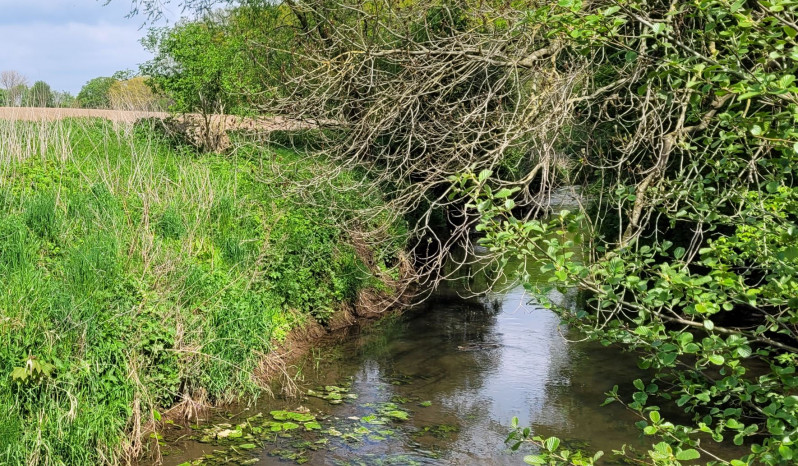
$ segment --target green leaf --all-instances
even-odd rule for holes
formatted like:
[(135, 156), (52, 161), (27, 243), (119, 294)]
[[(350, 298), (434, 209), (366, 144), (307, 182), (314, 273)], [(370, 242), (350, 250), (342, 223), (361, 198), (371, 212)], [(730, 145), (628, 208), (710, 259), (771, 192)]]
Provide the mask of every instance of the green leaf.
[(652, 422), (656, 423), (655, 424), (659, 422), (661, 418), (660, 415), (661, 414), (657, 411), (651, 411), (649, 414), (649, 416)]
[(780, 185), (780, 183), (776, 181), (772, 181), (768, 183), (767, 182), (766, 188), (767, 192), (772, 194), (777, 192)]
[(515, 188), (511, 189), (507, 188), (503, 188), (497, 192), (494, 197), (499, 199), (508, 197), (518, 190), (520, 188)]
[(720, 365), (724, 364), (725, 360), (724, 356), (718, 355), (712, 355), (708, 358), (711, 363), (712, 363), (716, 365)]
[(527, 464), (534, 465), (538, 465), (545, 464), (546, 462), (544, 458), (539, 455), (528, 455), (524, 457), (524, 462)]
[(658, 35), (662, 33), (666, 28), (666, 24), (664, 23), (655, 23), (653, 24), (652, 25), (652, 30), (655, 35)]
[(688, 449), (677, 452), (675, 456), (677, 460), (682, 461), (687, 461), (694, 460), (700, 458), (700, 455), (698, 451), (694, 449)]
[(545, 446), (548, 451), (552, 452), (556, 451), (560, 444), (560, 440), (556, 437), (549, 437), (545, 442)]
[(26, 380), (28, 376), (28, 372), (22, 367), (15, 367), (12, 371), (11, 376), (13, 380), (18, 381), (24, 381)]
[(307, 431), (314, 430), (318, 430), (322, 428), (321, 424), (316, 421), (311, 421), (303, 424), (304, 426)]
[(746, 100), (761, 94), (761, 92), (757, 91), (749, 91), (738, 96), (738, 100), (743, 101), (741, 100)]

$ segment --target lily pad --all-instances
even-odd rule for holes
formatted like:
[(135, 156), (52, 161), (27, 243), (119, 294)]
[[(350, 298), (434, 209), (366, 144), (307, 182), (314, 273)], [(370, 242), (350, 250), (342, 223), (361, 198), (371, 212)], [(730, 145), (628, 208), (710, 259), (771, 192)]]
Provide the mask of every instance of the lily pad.
[(304, 426), (307, 431), (315, 430), (319, 430), (322, 428), (321, 424), (314, 420), (314, 421), (306, 422), (305, 421)]
[(393, 419), (401, 421), (405, 421), (409, 419), (409, 415), (406, 411), (396, 410), (392, 410), (384, 413), (387, 416)]
[(310, 421), (315, 420), (315, 416), (311, 414), (288, 411), (284, 411), (271, 411), (270, 414), (275, 420), (282, 421), (290, 420), (291, 421), (302, 422), (306, 422)]
[(384, 425), (385, 421), (377, 416), (375, 415), (370, 415), (362, 418), (361, 421), (362, 422), (373, 425)]
[(297, 429), (301, 426), (300, 425), (292, 422), (286, 422), (282, 424), (282, 429), (285, 431)]
[[(225, 429), (218, 432), (217, 432), (216, 436), (218, 439), (222, 439), (230, 437), (230, 438), (234, 438), (233, 436), (237, 431), (230, 429)], [(237, 435), (240, 437), (241, 435), (242, 434)]]

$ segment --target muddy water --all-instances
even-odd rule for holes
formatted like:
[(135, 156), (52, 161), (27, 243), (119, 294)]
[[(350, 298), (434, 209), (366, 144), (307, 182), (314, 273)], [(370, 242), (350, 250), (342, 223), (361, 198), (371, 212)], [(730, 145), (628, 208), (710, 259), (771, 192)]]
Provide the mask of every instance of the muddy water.
[[(522, 464), (523, 452), (509, 452), (505, 442), (513, 416), (542, 436), (559, 436), (566, 445), (591, 451), (617, 449), (624, 444), (640, 445), (639, 433), (633, 425), (635, 419), (618, 405), (599, 406), (614, 384), (627, 385), (640, 375), (633, 356), (583, 341), (562, 325), (555, 314), (533, 303), (521, 288), (508, 281), (503, 291), (479, 298), (465, 298), (463, 283), (444, 287), (416, 308), (365, 329), (356, 329), (341, 342), (315, 351), (301, 366), (301, 388), (312, 395), (290, 400), (271, 399), (249, 408), (243, 408), (233, 417), (219, 415), (206, 425), (193, 428), (168, 426), (164, 462), (170, 466), (198, 460), (206, 464), (455, 464)], [(310, 424), (292, 423), (289, 430), (269, 412), (280, 410), (294, 411), (314, 420)], [(468, 281), (473, 291), (486, 276), (478, 274)], [(576, 306), (573, 293), (554, 297)]]

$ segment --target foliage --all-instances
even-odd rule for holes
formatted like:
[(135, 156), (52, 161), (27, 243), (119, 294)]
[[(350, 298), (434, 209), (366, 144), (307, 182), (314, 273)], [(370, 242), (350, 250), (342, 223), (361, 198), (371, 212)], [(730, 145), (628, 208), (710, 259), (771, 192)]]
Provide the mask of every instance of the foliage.
[(65, 91), (54, 91), (52, 94), (53, 106), (57, 108), (74, 108), (78, 106), (77, 98), (70, 93)]
[(0, 85), (4, 90), (5, 101), (4, 105), (9, 106), (18, 106), (22, 105), (23, 99), (23, 94), (27, 91), (28, 81), (26, 77), (20, 73), (14, 70), (5, 70), (0, 73)]
[(121, 110), (154, 111), (160, 109), (162, 105), (161, 98), (155, 94), (147, 83), (147, 78), (140, 76), (136, 76), (127, 79), (114, 81), (108, 89), (108, 94), (109, 104), (111, 108)]
[[(0, 319), (0, 446), (0, 463), (95, 464), (128, 461), (141, 451), (144, 440), (138, 427), (160, 419), (160, 412), (182, 400), (214, 402), (237, 396), (256, 396), (266, 384), (254, 375), (262, 357), (292, 329), (317, 317), (322, 323), (336, 307), (376, 280), (359, 262), (344, 232), (328, 217), (326, 210), (305, 205), (283, 192), (273, 173), (282, 163), (329, 171), (325, 164), (285, 151), (278, 152), (241, 141), (235, 157), (193, 153), (184, 147), (176, 148), (145, 123), (130, 128), (104, 121), (68, 120), (60, 122), (0, 122), (0, 137), (11, 149), (0, 154)], [(357, 200), (361, 202), (382, 202), (380, 198)]]
[[(297, 87), (278, 108), (325, 121), (339, 130), (321, 143), (340, 163), (363, 171), (389, 189), (396, 205), (446, 205), (464, 232), (473, 218), (459, 212), (463, 192), (471, 195), (471, 207), (481, 218), (482, 243), (494, 252), (543, 262), (554, 287), (579, 287), (590, 296), (589, 309), (560, 309), (562, 316), (597, 340), (639, 352), (641, 367), (653, 371), (652, 380), (636, 383), (631, 397), (612, 392), (608, 398), (639, 414), (642, 433), (656, 438), (646, 460), (654, 465), (700, 460), (732, 463), (790, 464), (798, 453), (795, 364), (798, 347), (795, 238), (798, 215), (793, 169), (798, 151), (796, 5), (790, 1), (706, 0), (688, 3), (654, 0), (527, 2), (415, 2), (386, 5), (357, 2), (311, 0), (287, 3), (302, 34), (301, 70), (291, 83)], [(535, 219), (542, 201), (562, 182), (581, 183), (590, 202), (549, 219)], [(718, 443), (726, 439), (751, 449), (743, 458), (724, 458)], [(686, 418), (667, 419), (659, 404), (683, 410)], [(207, 0), (186, 0), (188, 6), (208, 5)], [(573, 253), (575, 244), (585, 249), (581, 257)], [(548, 290), (530, 290), (543, 299)], [(461, 190), (446, 191), (451, 180)], [(430, 208), (421, 225), (430, 224)]]
[(33, 107), (53, 107), (53, 93), (49, 85), (43, 81), (36, 81), (27, 93), (25, 105)]
[(112, 86), (117, 80), (111, 77), (97, 77), (87, 82), (81, 89), (76, 98), (81, 108), (86, 108), (105, 109), (110, 108), (110, 99), (109, 92)]
[(172, 28), (153, 28), (142, 44), (156, 56), (141, 66), (141, 72), (151, 80), (151, 86), (169, 96), (174, 101), (172, 109), (178, 112), (188, 113), (195, 112), (203, 115), (244, 113), (248, 110), (245, 95), (253, 93), (255, 84), (251, 70), (254, 65), (243, 52), (243, 37), (230, 34), (228, 17), (222, 13), (199, 21), (182, 21)]
[[(798, 351), (795, 242), (798, 217), (793, 171), (798, 151), (798, 135), (795, 131), (798, 58), (794, 52), (796, 6), (781, 2), (756, 3), (711, 1), (689, 4), (623, 2), (619, 5), (566, 2), (534, 9), (530, 15), (572, 54), (591, 57), (595, 82), (583, 91), (580, 113), (589, 116), (578, 122), (590, 131), (562, 133), (560, 138), (581, 149), (589, 188), (596, 197), (591, 208), (576, 212), (565, 211), (549, 220), (515, 219), (514, 191), (491, 189), (490, 172), (454, 180), (475, 196), (472, 206), (482, 216), (483, 243), (498, 253), (544, 261), (543, 271), (551, 274), (551, 287), (579, 286), (591, 297), (588, 310), (559, 309), (564, 317), (594, 338), (608, 344), (620, 344), (640, 354), (640, 367), (653, 370), (652, 381), (635, 381), (632, 397), (610, 392), (608, 402), (621, 402), (638, 414), (644, 434), (661, 439), (648, 454), (649, 463), (668, 464), (683, 461), (729, 461), (733, 464), (791, 464), (798, 451), (796, 443), (795, 355)], [(741, 458), (730, 458), (708, 439), (750, 446), (750, 453)], [(665, 419), (673, 407), (683, 410), (687, 418)], [(584, 256), (573, 255), (573, 243), (583, 246)], [(531, 290), (542, 297), (546, 290)]]
[(566, 464), (576, 466), (592, 466), (603, 456), (603, 452), (599, 451), (592, 456), (585, 456), (581, 451), (572, 451), (562, 446), (559, 438), (555, 437), (551, 437), (545, 438), (541, 436), (536, 436), (532, 434), (531, 428), (527, 427), (520, 427), (518, 418), (514, 417), (512, 421), (512, 426), (513, 430), (509, 435), (506, 442), (510, 444), (511, 450), (516, 451), (524, 444), (533, 444), (537, 449), (537, 454), (524, 455), (524, 463), (531, 465), (554, 464)]

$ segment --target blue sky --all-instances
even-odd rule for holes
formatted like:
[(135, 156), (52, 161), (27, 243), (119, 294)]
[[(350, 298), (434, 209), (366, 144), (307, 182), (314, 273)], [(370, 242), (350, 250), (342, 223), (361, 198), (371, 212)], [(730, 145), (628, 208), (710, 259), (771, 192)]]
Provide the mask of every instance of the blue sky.
[[(109, 5), (103, 6), (105, 0), (0, 0), (0, 71), (15, 70), (26, 76), (30, 84), (38, 80), (46, 81), (54, 90), (67, 91), (76, 94), (87, 81), (97, 76), (109, 76), (118, 70), (137, 69), (138, 64), (151, 58), (138, 41), (146, 34), (146, 27), (142, 28), (145, 17), (124, 18), (131, 8), (131, 0), (112, 0)], [(167, 16), (173, 23), (177, 16), (174, 11), (167, 11)]]

